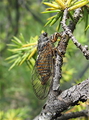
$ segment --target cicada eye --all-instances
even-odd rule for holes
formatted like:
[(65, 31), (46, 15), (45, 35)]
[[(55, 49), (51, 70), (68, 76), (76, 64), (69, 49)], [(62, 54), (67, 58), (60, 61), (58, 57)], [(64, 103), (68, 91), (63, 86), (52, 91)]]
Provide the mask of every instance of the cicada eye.
[(56, 31), (54, 35), (57, 37), (58, 37), (58, 33)]
[(45, 32), (42, 34), (46, 37), (47, 37), (47, 33)]

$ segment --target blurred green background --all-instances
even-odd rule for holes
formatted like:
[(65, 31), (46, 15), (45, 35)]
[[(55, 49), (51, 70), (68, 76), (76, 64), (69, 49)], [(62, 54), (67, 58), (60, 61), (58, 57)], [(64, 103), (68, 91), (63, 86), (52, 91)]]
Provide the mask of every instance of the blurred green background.
[[(11, 43), (12, 36), (13, 37), (14, 36), (18, 37), (20, 33), (22, 33), (26, 41), (29, 41), (30, 37), (40, 36), (42, 29), (50, 34), (53, 34), (56, 30), (56, 26), (57, 25), (44, 27), (47, 18), (50, 17), (51, 13), (49, 14), (41, 14), (41, 12), (45, 10), (46, 5), (45, 7), (42, 3), (41, 4), (42, 0), (33, 0), (35, 1), (29, 0), (0, 0), (0, 114), (1, 120), (32, 120), (40, 111), (42, 107), (45, 100), (40, 100), (36, 97), (32, 87), (31, 80), (31, 73), (32, 69), (29, 69), (27, 65), (25, 63), (21, 66), (19, 67), (15, 67), (9, 71), (7, 70), (10, 68), (11, 64), (8, 63), (5, 59), (11, 55), (12, 55), (12, 53), (8, 51), (8, 46), (6, 45)], [(63, 90), (68, 88), (73, 85), (82, 81), (83, 80), (88, 78), (89, 74), (89, 61), (86, 60), (83, 55), (78, 48), (76, 48), (74, 44), (70, 40), (68, 47), (66, 55), (64, 59), (63, 72), (63, 77), (61, 81), (61, 89)], [(84, 33), (84, 23), (82, 22), (83, 23), (78, 23), (78, 24), (74, 32), (75, 36), (82, 45), (88, 44), (89, 47), (89, 36), (88, 31), (86, 35)], [(82, 104), (75, 109), (75, 111), (78, 110), (86, 109), (86, 106), (89, 105), (87, 102), (82, 105)], [(84, 120), (87, 118), (83, 118)]]

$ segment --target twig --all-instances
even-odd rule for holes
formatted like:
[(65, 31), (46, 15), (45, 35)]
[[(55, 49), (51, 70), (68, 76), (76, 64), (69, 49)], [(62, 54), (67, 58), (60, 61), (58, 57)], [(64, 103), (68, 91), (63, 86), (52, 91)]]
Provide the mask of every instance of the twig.
[[(62, 38), (61, 39), (58, 45), (57, 49), (60, 54), (57, 54), (57, 55), (55, 59), (55, 65), (54, 70), (55, 72), (53, 78), (52, 90), (58, 91), (57, 90), (59, 89), (60, 85), (60, 80), (62, 75), (61, 74), (62, 70), (61, 70), (63, 62), (63, 56), (65, 55), (67, 46), (69, 40), (69, 36), (67, 35), (65, 31), (61, 33)], [(75, 22), (73, 21), (71, 21), (68, 27), (70, 28), (73, 33), (73, 30), (74, 32), (75, 26), (77, 23), (80, 17), (81, 8), (79, 8), (75, 10), (74, 17)]]
[(77, 79), (78, 79), (82, 78), (89, 68), (89, 63), (86, 64), (86, 66), (85, 64), (83, 68), (77, 77)]
[(72, 118), (85, 117), (89, 117), (89, 110), (81, 110), (83, 111), (76, 112), (72, 112), (67, 114), (63, 114), (62, 116), (57, 119), (58, 120), (70, 120), (68, 119)]
[(68, 12), (68, 10), (66, 8), (64, 11), (63, 19), (61, 23), (63, 28), (66, 33), (67, 34), (68, 34), (70, 38), (71, 38), (73, 42), (82, 52), (86, 58), (88, 61), (89, 59), (89, 53), (88, 46), (87, 45), (83, 46), (79, 43), (73, 35), (71, 30), (67, 27), (66, 23)]

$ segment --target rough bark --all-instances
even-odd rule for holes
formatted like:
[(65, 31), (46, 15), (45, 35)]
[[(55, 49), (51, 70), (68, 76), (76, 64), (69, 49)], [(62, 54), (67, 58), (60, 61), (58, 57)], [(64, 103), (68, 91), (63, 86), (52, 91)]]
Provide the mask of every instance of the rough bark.
[[(64, 118), (65, 118), (66, 115), (62, 116), (60, 115), (62, 114), (60, 113), (67, 109), (71, 106), (77, 105), (79, 101), (85, 102), (88, 98), (89, 100), (89, 79), (88, 79), (84, 81), (83, 82), (68, 89), (64, 91), (59, 95), (57, 96), (53, 99), (47, 101), (43, 107), (43, 108), (39, 116), (34, 119), (35, 120), (50, 120), (58, 117), (59, 116), (61, 116), (59, 119), (60, 120)], [(89, 116), (89, 110), (86, 110), (83, 114), (82, 116), (85, 116), (86, 113), (86, 116)], [(72, 119), (74, 116), (74, 114), (72, 113), (67, 115), (70, 116)], [(77, 115), (75, 116), (81, 115), (80, 113), (76, 113)]]

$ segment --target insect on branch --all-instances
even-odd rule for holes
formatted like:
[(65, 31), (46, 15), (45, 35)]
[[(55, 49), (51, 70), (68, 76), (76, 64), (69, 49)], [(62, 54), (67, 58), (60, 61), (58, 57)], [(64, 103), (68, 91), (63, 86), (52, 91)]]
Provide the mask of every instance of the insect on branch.
[[(69, 108), (69, 106), (77, 105), (79, 101), (83, 101), (82, 102), (86, 101), (89, 97), (89, 79), (86, 80), (81, 83), (70, 88), (60, 93), (57, 92), (59, 92), (60, 84), (60, 80), (62, 75), (61, 71), (62, 71), (63, 60), (64, 54), (65, 56), (67, 45), (70, 37), (78, 48), (83, 52), (84, 48), (86, 48), (84, 45), (84, 47), (80, 45), (77, 40), (76, 40), (72, 34), (78, 21), (80, 17), (80, 15), (81, 9), (75, 10), (74, 16), (75, 22), (73, 20), (67, 27), (66, 23), (68, 11), (67, 12), (67, 8), (64, 12), (62, 23), (61, 23), (64, 30), (62, 33), (61, 31), (61, 38), (56, 48), (56, 53), (53, 66), (51, 62), (53, 58), (52, 51), (53, 46), (51, 46), (51, 43), (57, 41), (54, 38), (60, 37), (60, 36), (56, 36), (52, 35), (51, 37), (48, 37), (46, 33), (45, 35), (44, 32), (40, 37), (38, 41), (38, 56), (36, 64), (36, 66), (41, 77), (36, 82), (36, 79), (33, 80), (33, 84), (35, 89), (35, 91), (38, 96), (38, 97), (43, 99), (49, 94), (48, 98), (39, 116), (35, 119), (33, 120), (45, 120), (45, 119), (49, 120), (57, 118), (59, 119), (62, 117), (66, 117), (61, 115), (63, 114), (60, 113)], [(48, 82), (51, 77), (50, 76), (52, 76), (51, 86), (51, 90), (48, 86), (48, 91), (44, 91), (47, 90), (47, 85), (49, 86)], [(51, 73), (51, 69), (53, 69), (53, 76)], [(87, 49), (86, 49), (84, 54), (86, 53)], [(89, 57), (89, 55), (87, 52), (87, 56)], [(49, 80), (47, 77), (47, 76), (49, 76)], [(42, 66), (46, 65), (45, 66), (45, 67)], [(60, 33), (56, 34), (57, 35)], [(68, 118), (68, 113), (67, 116)], [(41, 71), (40, 69), (41, 67)], [(42, 89), (43, 87), (43, 91)], [(47, 92), (47, 94), (45, 93)], [(49, 92), (50, 91), (50, 94)], [(71, 114), (72, 116), (72, 113)]]

